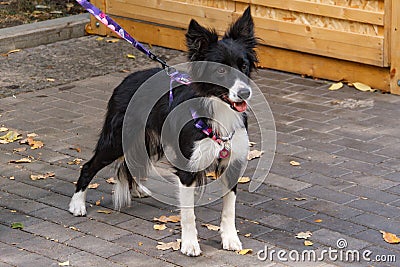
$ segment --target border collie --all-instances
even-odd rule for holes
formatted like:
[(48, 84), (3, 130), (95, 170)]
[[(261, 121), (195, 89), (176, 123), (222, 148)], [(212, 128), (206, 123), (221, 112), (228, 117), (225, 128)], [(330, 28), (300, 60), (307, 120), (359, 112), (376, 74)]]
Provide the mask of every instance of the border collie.
[[(189, 256), (199, 256), (201, 252), (198, 241), (194, 210), (194, 190), (205, 181), (206, 171), (214, 170), (226, 186), (223, 198), (223, 205), (220, 229), (223, 249), (236, 251), (243, 249), (237, 233), (235, 223), (236, 186), (240, 173), (246, 165), (248, 149), (247, 121), (246, 108), (252, 92), (249, 82), (250, 73), (256, 68), (257, 56), (255, 50), (258, 41), (254, 36), (254, 23), (248, 7), (240, 18), (231, 25), (222, 38), (218, 38), (216, 31), (202, 27), (195, 20), (191, 20), (186, 36), (189, 61), (194, 62), (204, 61), (218, 63), (216, 69), (206, 70), (220, 80), (227, 80), (228, 87), (203, 82), (181, 85), (173, 90), (173, 101), (167, 93), (155, 104), (145, 124), (144, 137), (148, 157), (153, 159), (162, 157), (164, 153), (161, 141), (161, 130), (172, 109), (185, 101), (199, 97), (203, 99), (197, 109), (202, 109), (208, 114), (207, 118), (193, 118), (177, 133), (180, 151), (188, 162), (185, 170), (175, 167), (179, 182), (179, 199), (181, 206), (181, 252)], [(108, 104), (108, 109), (103, 127), (93, 157), (82, 167), (76, 189), (69, 205), (69, 211), (76, 216), (86, 216), (85, 206), (87, 187), (97, 172), (111, 163), (124, 156), (122, 141), (124, 117), (131, 99), (141, 85), (152, 76), (161, 71), (160, 67), (132, 73), (115, 89)], [(136, 177), (143, 177), (146, 173), (146, 167), (140, 166), (128, 168), (126, 157), (118, 167), (118, 180), (114, 191), (114, 203), (117, 209), (130, 203), (132, 196), (146, 196), (146, 190), (135, 181)], [(237, 75), (234, 80), (229, 75), (231, 68), (239, 71), (246, 80)], [(198, 168), (205, 162), (212, 163), (205, 169)], [(194, 70), (198, 75), (202, 76), (202, 70)]]

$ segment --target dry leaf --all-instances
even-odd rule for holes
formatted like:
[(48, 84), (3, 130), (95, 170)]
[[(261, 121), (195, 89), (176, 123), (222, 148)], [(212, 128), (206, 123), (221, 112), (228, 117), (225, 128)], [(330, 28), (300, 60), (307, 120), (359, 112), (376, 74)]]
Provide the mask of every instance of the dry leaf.
[(99, 201), (98, 199), (95, 203), (96, 206), (99, 206), (101, 203), (100, 199)]
[(178, 215), (167, 216), (163, 215), (158, 218), (156, 218), (154, 217), (153, 221), (158, 221), (164, 223), (171, 222), (175, 223), (180, 221), (181, 217)]
[(79, 229), (77, 227), (71, 226), (68, 228), (75, 231), (79, 231)]
[(21, 152), (26, 151), (26, 147), (19, 147), (21, 148), (17, 148), (13, 149), (13, 152)]
[(105, 41), (108, 43), (114, 43), (119, 42), (119, 39), (113, 38), (115, 39), (109, 39)]
[(144, 244), (142, 242), (138, 242), (138, 245), (141, 246)]
[(28, 132), (27, 137), (33, 137), (31, 138), (36, 137), (39, 136), (35, 133), (29, 133)]
[(252, 253), (252, 249), (243, 249), (241, 250), (236, 252), (237, 254), (242, 255), (251, 254)]
[(302, 197), (296, 197), (295, 200), (297, 201), (301, 201), (308, 200), (306, 198)]
[(342, 88), (343, 87), (343, 83), (341, 82), (333, 84), (329, 87), (329, 90), (338, 90)]
[(70, 266), (70, 265), (69, 261), (65, 261), (65, 262), (58, 263), (59, 266)]
[(8, 162), (10, 163), (31, 163), (31, 159), (27, 158), (22, 158), (18, 160), (12, 160)]
[(220, 227), (215, 225), (209, 224), (202, 224), (202, 226), (207, 227), (209, 231), (210, 230), (215, 231), (219, 231), (220, 229)]
[(249, 143), (249, 147), (252, 147), (257, 143), (249, 141), (248, 145)]
[(79, 165), (82, 161), (83, 160), (79, 158), (75, 158), (75, 159), (67, 163), (69, 165)]
[(290, 198), (287, 197), (283, 197), (285, 198), (281, 198), (280, 200), (288, 200)]
[(116, 184), (117, 181), (113, 178), (115, 177), (111, 177), (107, 179), (106, 182), (110, 184)]
[(290, 160), (290, 165), (294, 166), (298, 166), (302, 165), (298, 162), (293, 160), (291, 162)]
[(9, 129), (4, 127), (0, 127), (0, 132), (5, 132), (9, 130)]
[(364, 92), (374, 92), (374, 90), (369, 86), (365, 84), (357, 82), (353, 83), (353, 86), (357, 89)]
[(251, 180), (250, 177), (241, 177), (238, 179), (238, 183), (247, 183)]
[(312, 246), (313, 244), (314, 243), (308, 240), (305, 240), (304, 243), (305, 246)]
[(14, 176), (10, 176), (9, 179), (11, 180), (15, 180), (15, 177)]
[(97, 36), (96, 41), (101, 41), (105, 39), (102, 37), (98, 37)]
[(79, 153), (81, 152), (81, 149), (78, 147), (71, 147), (68, 149), (73, 150), (74, 150)]
[(161, 231), (166, 229), (167, 228), (165, 224), (155, 224), (154, 226), (153, 224), (153, 229), (156, 230), (160, 230)]
[(112, 211), (106, 210), (97, 210), (97, 213), (110, 214), (112, 213)]
[(11, 143), (19, 139), (21, 139), (21, 135), (18, 132), (14, 131), (9, 131), (8, 133), (2, 136), (0, 136), (0, 144), (4, 144)]
[(56, 80), (52, 78), (47, 78), (45, 79), (49, 82), (54, 82)]
[(318, 219), (314, 220), (314, 222), (319, 223), (323, 221), (322, 219)]
[(36, 149), (41, 148), (45, 145), (44, 144), (42, 141), (38, 141), (32, 140), (32, 141), (28, 143), (31, 147), (31, 149)]
[(251, 235), (251, 233), (248, 233), (243, 236), (247, 237), (250, 237)]
[(388, 243), (392, 244), (396, 244), (400, 243), (400, 238), (398, 237), (394, 234), (380, 230), (380, 231), (382, 234), (383, 239)]
[(305, 232), (302, 232), (298, 233), (295, 237), (299, 239), (307, 239), (312, 236), (312, 233), (309, 231)]
[(164, 250), (173, 249), (175, 251), (180, 249), (181, 240), (179, 239), (178, 238), (176, 242), (170, 242), (166, 243), (162, 242), (158, 242), (158, 245), (155, 247), (159, 250)]
[(30, 179), (36, 181), (34, 180), (46, 179), (50, 177), (54, 177), (55, 175), (55, 173), (53, 172), (47, 172), (46, 174), (30, 175)]
[(132, 59), (136, 59), (135, 55), (131, 54), (127, 54), (127, 56), (126, 54), (127, 58)]
[(249, 151), (247, 158), (249, 160), (250, 160), (261, 157), (261, 156), (264, 152), (265, 151), (253, 150), (251, 151)]
[(217, 176), (215, 172), (207, 172), (206, 175), (206, 177), (208, 177), (214, 180), (217, 179)]
[(97, 189), (98, 188), (100, 184), (96, 183), (92, 183), (94, 184), (89, 184), (88, 187), (90, 189)]

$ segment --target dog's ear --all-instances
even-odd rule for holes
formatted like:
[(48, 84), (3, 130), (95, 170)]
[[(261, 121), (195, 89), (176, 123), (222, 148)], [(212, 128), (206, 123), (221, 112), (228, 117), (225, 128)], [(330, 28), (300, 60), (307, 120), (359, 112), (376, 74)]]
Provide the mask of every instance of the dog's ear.
[(232, 24), (228, 31), (225, 34), (223, 38), (228, 38), (236, 40), (241, 40), (246, 43), (248, 43), (250, 47), (248, 48), (253, 48), (256, 46), (257, 42), (255, 37), (254, 36), (254, 23), (251, 14), (250, 7), (248, 7), (244, 12), (242, 16), (238, 18), (236, 22)]
[(218, 36), (214, 30), (209, 30), (199, 25), (193, 18), (190, 22), (186, 35), (186, 41), (189, 52), (189, 59), (193, 61), (198, 61), (204, 59), (204, 52), (212, 43), (216, 43), (218, 40)]

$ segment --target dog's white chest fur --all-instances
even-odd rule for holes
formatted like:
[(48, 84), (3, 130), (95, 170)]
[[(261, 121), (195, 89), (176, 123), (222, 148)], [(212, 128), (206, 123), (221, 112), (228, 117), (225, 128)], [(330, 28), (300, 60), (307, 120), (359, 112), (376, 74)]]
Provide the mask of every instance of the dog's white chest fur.
[[(246, 159), (248, 152), (248, 137), (241, 114), (233, 110), (223, 102), (217, 98), (214, 97), (209, 100), (204, 100), (205, 107), (209, 108), (213, 120), (211, 124), (212, 129), (221, 136), (226, 137), (233, 134), (232, 139), (228, 141), (230, 146), (230, 155), (229, 160), (235, 161), (238, 160), (243, 161)], [(194, 149), (189, 162), (189, 168), (194, 171), (200, 171), (206, 169), (214, 164), (219, 157), (220, 151), (224, 148), (224, 144), (220, 144), (210, 138), (205, 138), (195, 142)]]

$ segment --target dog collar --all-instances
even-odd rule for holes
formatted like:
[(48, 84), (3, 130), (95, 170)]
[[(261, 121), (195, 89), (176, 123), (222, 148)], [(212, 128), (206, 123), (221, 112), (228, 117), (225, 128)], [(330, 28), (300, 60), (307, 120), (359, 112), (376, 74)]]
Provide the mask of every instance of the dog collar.
[(230, 135), (226, 137), (220, 136), (217, 132), (213, 131), (211, 127), (204, 122), (204, 121), (200, 119), (195, 111), (191, 109), (192, 118), (194, 119), (194, 124), (196, 128), (200, 130), (206, 135), (217, 143), (222, 146), (222, 148), (219, 153), (219, 158), (224, 159), (230, 156), (231, 146), (230, 147), (230, 142), (235, 132), (234, 130)]

